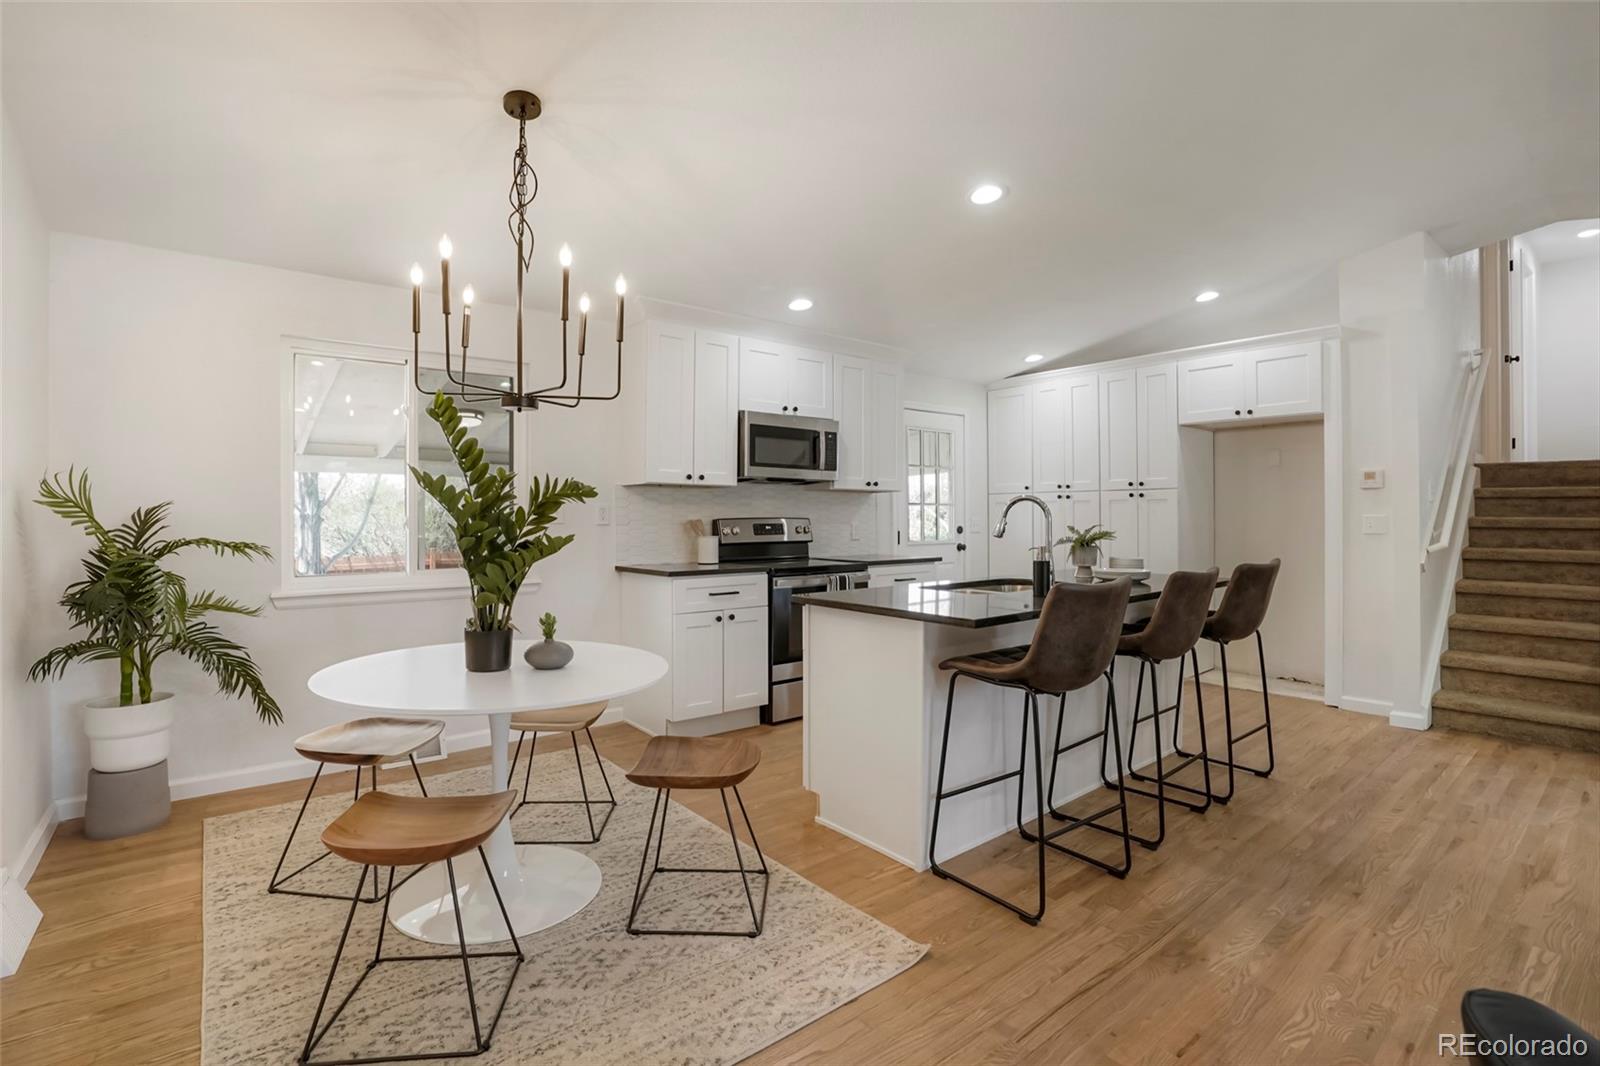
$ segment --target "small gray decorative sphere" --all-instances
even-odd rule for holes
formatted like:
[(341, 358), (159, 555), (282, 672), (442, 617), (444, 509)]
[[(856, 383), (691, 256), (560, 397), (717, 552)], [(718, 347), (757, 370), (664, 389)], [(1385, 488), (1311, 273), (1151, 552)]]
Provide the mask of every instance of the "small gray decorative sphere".
[(531, 644), (524, 654), (525, 661), (536, 670), (553, 670), (563, 668), (573, 659), (573, 648), (564, 642), (548, 639)]

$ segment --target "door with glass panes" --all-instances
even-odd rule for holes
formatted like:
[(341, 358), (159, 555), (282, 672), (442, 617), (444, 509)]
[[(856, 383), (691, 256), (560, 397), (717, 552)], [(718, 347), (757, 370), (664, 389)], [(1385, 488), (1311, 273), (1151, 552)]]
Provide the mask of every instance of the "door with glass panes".
[(938, 558), (937, 575), (941, 580), (956, 580), (966, 576), (973, 531), (966, 529), (963, 486), (964, 420), (960, 415), (909, 408), (905, 410), (906, 444), (906, 483), (904, 524), (898, 553)]

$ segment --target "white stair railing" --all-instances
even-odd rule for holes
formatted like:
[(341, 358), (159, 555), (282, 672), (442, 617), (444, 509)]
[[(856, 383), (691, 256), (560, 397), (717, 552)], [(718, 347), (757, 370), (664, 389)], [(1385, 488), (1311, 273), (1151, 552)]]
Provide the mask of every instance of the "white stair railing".
[[(1458, 411), (1455, 416), (1451, 450), (1440, 479), (1440, 491), (1436, 497), (1421, 556), (1421, 569), (1426, 570), (1429, 556), (1448, 547), (1455, 529), (1466, 476), (1473, 466), (1473, 446), (1476, 439), (1481, 406), (1481, 399), (1488, 368), (1481, 348), (1463, 357), (1470, 368)], [(1444, 512), (1441, 522), (1441, 508)]]

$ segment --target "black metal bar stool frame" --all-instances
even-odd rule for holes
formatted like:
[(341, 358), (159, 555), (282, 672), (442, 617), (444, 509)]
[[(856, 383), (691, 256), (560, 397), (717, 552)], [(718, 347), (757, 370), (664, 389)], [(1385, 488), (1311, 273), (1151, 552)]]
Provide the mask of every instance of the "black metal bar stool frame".
[[(268, 885), (267, 893), (344, 901), (352, 898), (343, 894), (281, 887), (288, 882), (333, 854), (326, 849), (319, 855), (287, 874), (280, 874), (326, 762), (319, 761), (307, 791)], [(358, 884), (356, 895), (359, 903), (375, 903), (386, 899), (386, 893), (379, 893), (378, 873), (374, 867), (372, 895), (363, 897), (364, 881)], [(426, 797), (428, 793), (413, 754), (407, 754), (408, 760), (422, 795)], [(361, 768), (358, 764), (355, 773), (354, 799), (359, 800), (361, 793)], [(418, 866), (400, 879), (399, 884), (404, 884), (425, 867)], [(371, 766), (372, 786), (371, 791), (377, 791), (377, 764)]]
[[(953, 881), (1010, 911), (1030, 925), (1037, 925), (1046, 911), (1046, 849), (1051, 849), (1091, 864), (1119, 878), (1125, 877), (1131, 865), (1125, 795), (1115, 804), (1083, 817), (1072, 817), (1052, 811), (1070, 823), (1045, 833), (1045, 798), (1038, 702), (1040, 695), (1058, 696), (1065, 716), (1065, 693), (1041, 693), (1026, 685), (984, 678), (958, 670), (951, 670), (929, 842), (929, 867), (936, 876)], [(1037, 846), (1037, 903), (1031, 911), (941, 866), (936, 857), (939, 824), (943, 801), (1018, 777), (1017, 832), (1022, 839)], [(1019, 768), (947, 790), (945, 784), (950, 730), (953, 714), (956, 683), (962, 676), (997, 687), (1023, 692), (1022, 739)], [(1085, 826), (1124, 837), (1124, 861), (1119, 867), (1055, 842), (1055, 838)], [(1035, 809), (1038, 831), (1030, 833), (1022, 822), (1028, 732), (1031, 727), (1034, 743)], [(1117, 732), (1114, 689), (1108, 672), (1107, 717), (1100, 731), (1064, 747), (1060, 745), (1061, 719), (1058, 724), (1051, 776), (1052, 797), (1056, 764), (1061, 754), (1104, 735), (1106, 729)], [(1097, 819), (1121, 810), (1123, 833), (1098, 824)], [(1122, 772), (1119, 736), (1117, 768), (1119, 783)]]
[[(1131, 784), (1125, 785), (1124, 790), (1157, 801), (1157, 833), (1153, 838), (1134, 834), (1133, 839), (1151, 851), (1164, 843), (1166, 829), (1165, 810), (1168, 804), (1178, 805), (1196, 813), (1205, 813), (1213, 801), (1210, 768), (1203, 701), (1199, 688), (1198, 654), (1192, 647), (1187, 654), (1178, 658), (1180, 666), (1177, 696), (1173, 705), (1162, 708), (1157, 667), (1162, 662), (1142, 655), (1132, 656), (1140, 663), (1128, 750), (1128, 776), (1139, 782), (1156, 785), (1155, 793)], [(1197, 716), (1201, 751), (1196, 753), (1184, 752), (1176, 746), (1183, 704), (1182, 658), (1190, 659), (1196, 686)], [(1141, 722), (1153, 722), (1156, 775), (1152, 777), (1132, 769)], [(1174, 754), (1181, 756), (1181, 761), (1168, 769), (1161, 751), (1160, 715), (1173, 713)], [(1203, 787), (1198, 788), (1170, 780), (1170, 776), (1199, 761), (1202, 767)], [(1144, 676), (1148, 668), (1153, 707), (1150, 714), (1141, 716)], [(1170, 788), (1204, 799), (1194, 801), (1166, 794)], [(1113, 788), (1112, 783), (1104, 778), (1104, 763), (1102, 759), (1102, 775), (1104, 787)]]
[[(657, 788), (626, 931), (631, 935), (736, 936), (754, 938), (762, 935), (770, 883), (770, 873), (738, 788), (735, 784), (731, 787), (757, 856), (758, 869), (746, 868), (727, 798), (727, 788), (719, 790), (737, 866), (733, 868), (671, 867), (661, 865), (667, 810), (670, 805), (671, 788)], [(751, 930), (641, 927), (635, 923), (657, 873), (680, 874), (739, 874), (752, 920)], [(751, 889), (750, 877), (762, 877), (761, 901), (758, 907)], [(649, 862), (653, 837), (656, 860)]]
[[(339, 1066), (419, 1060), (474, 1057), (488, 1050), (525, 956), (481, 845), (476, 849), (486, 871), (491, 872), (488, 882), (492, 888), (512, 943), (512, 950), (468, 952), (459, 908), (454, 909), (460, 952), (423, 955), (382, 955), (384, 933), (388, 920), (388, 905), (395, 883), (395, 867), (389, 867), (388, 887), (381, 898), (384, 904), (374, 955), (323, 1025), (318, 1029), (354, 918), (367, 872), (371, 868), (376, 883), (378, 866), (363, 866), (354, 895), (340, 898), (349, 900), (350, 908), (304, 1046), (297, 1060), (301, 1066)], [(365, 1057), (313, 1060), (311, 1056), (371, 972), (381, 963), (406, 962), (452, 961), (461, 961), (466, 984), (474, 1043), (472, 1048), (441, 1052), (407, 1052)], [(516, 958), (497, 1008), (485, 1031), (480, 1019), (470, 964), (470, 959), (501, 958)], [(452, 860), (445, 859), (452, 897), (458, 896)]]
[[(1263, 722), (1239, 734), (1234, 733), (1231, 712), (1231, 689), (1227, 661), (1228, 641), (1213, 641), (1218, 647), (1223, 686), (1225, 731), (1227, 743), (1227, 758), (1207, 756), (1210, 763), (1227, 767), (1227, 792), (1212, 793), (1212, 799), (1221, 804), (1228, 803), (1235, 792), (1235, 769), (1243, 770), (1262, 778), (1269, 778), (1275, 768), (1275, 757), (1263, 641), (1259, 628), (1254, 634), (1258, 652), (1258, 661), (1262, 679)], [(1265, 730), (1266, 734), (1267, 762), (1265, 767), (1252, 766), (1235, 758), (1235, 746), (1240, 742)], [(1184, 755), (1193, 754), (1178, 749), (1175, 735), (1174, 748)]]
[[(568, 732), (571, 738), (582, 794), (582, 799), (528, 799), (538, 731), (520, 732), (516, 748), (513, 754), (506, 784), (508, 788), (513, 787), (514, 773), (524, 740), (531, 733), (532, 737), (521, 798), (509, 817), (513, 818), (524, 806), (533, 805), (572, 806), (581, 804), (587, 817), (590, 834), (588, 838), (560, 839), (515, 839), (516, 844), (566, 844), (581, 845), (598, 843), (617, 805), (605, 768), (590, 730), (586, 727), (583, 731), (588, 739), (608, 796), (607, 800), (592, 800), (588, 791), (576, 732)], [(596, 806), (604, 808), (604, 813), (597, 827), (593, 812)]]

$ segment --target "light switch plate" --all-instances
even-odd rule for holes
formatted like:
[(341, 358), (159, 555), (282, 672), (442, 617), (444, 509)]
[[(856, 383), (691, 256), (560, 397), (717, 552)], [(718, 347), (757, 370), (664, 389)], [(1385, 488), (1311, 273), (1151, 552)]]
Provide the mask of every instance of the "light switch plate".
[(1367, 535), (1380, 535), (1389, 533), (1389, 516), (1385, 514), (1364, 514), (1362, 518), (1362, 534)]
[(1360, 472), (1360, 488), (1368, 490), (1383, 489), (1385, 482), (1385, 468), (1363, 468)]
[(607, 526), (611, 524), (611, 506), (607, 504), (601, 504), (596, 509), (596, 525), (601, 526)]

